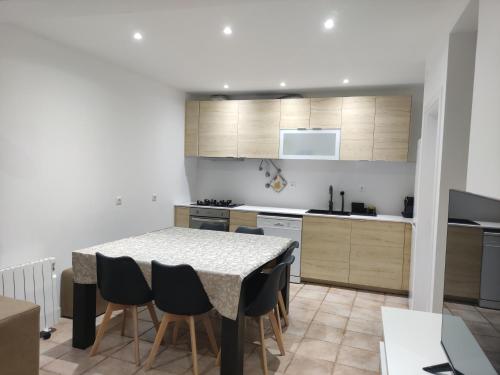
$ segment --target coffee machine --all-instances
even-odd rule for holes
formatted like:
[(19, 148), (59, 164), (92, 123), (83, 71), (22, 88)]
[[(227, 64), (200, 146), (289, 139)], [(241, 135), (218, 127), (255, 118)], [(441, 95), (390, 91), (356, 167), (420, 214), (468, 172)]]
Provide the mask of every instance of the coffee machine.
[(414, 201), (414, 197), (410, 196), (406, 196), (404, 200), (404, 208), (401, 214), (402, 214), (403, 217), (408, 218), (413, 218)]

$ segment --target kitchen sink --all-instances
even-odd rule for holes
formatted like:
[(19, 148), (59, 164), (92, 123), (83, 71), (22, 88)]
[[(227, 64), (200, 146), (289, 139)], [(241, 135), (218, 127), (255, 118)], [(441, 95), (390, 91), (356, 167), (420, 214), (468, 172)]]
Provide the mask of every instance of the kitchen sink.
[(333, 215), (350, 216), (351, 213), (350, 212), (342, 211), (334, 211), (315, 209), (311, 209), (306, 212), (307, 213), (314, 214)]

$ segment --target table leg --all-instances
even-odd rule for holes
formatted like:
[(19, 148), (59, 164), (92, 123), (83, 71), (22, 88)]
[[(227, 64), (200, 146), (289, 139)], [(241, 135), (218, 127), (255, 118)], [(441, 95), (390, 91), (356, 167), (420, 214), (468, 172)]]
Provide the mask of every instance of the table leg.
[(72, 344), (74, 348), (84, 349), (92, 345), (95, 339), (96, 329), (95, 321), (96, 305), (96, 284), (83, 284), (73, 283), (73, 339)]
[(245, 283), (243, 282), (241, 287), (239, 308), (238, 315), (236, 320), (232, 320), (225, 317), (222, 318), (221, 347), (221, 366), (220, 375), (243, 375), (244, 354), (245, 320), (244, 305), (245, 307), (245, 294), (244, 287)]

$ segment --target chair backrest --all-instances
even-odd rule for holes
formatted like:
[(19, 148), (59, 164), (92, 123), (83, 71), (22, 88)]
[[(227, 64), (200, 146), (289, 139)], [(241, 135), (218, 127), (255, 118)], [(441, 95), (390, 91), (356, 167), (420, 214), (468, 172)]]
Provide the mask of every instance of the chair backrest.
[(241, 233), (259, 235), (264, 235), (264, 230), (261, 228), (256, 228), (241, 226), (240, 226), (234, 231), (237, 233)]
[[(286, 270), (284, 269), (281, 275), (279, 285), (279, 289), (283, 289), (285, 286), (287, 281), (286, 276)], [(290, 256), (282, 261), (282, 264), (286, 264), (284, 265), (287, 266), (292, 265), (295, 260), (295, 256), (291, 255)]]
[(278, 263), (282, 263), (283, 262), (287, 259), (291, 257), (294, 250), (294, 249), (299, 247), (299, 245), (298, 241), (294, 241), (287, 249), (278, 259)]
[(245, 314), (249, 316), (260, 316), (266, 314), (276, 306), (277, 302), (277, 293), (279, 289), (279, 285), (280, 279), (287, 265), (282, 262), (274, 267), (259, 291), (256, 293), (256, 297), (251, 301), (246, 301), (249, 302), (245, 310)]
[(152, 293), (142, 272), (138, 265), (132, 258), (127, 256), (117, 257), (108, 257), (98, 252), (96, 254), (97, 278), (97, 284), (104, 299), (109, 302), (126, 305), (141, 305), (146, 303), (152, 301)]
[(153, 260), (152, 265), (152, 288), (156, 306), (163, 311), (173, 314), (182, 315), (198, 315), (210, 311), (212, 306), (200, 280), (196, 272), (191, 266), (186, 264), (173, 266), (165, 265)]
[(226, 225), (223, 223), (202, 223), (199, 229), (204, 230), (222, 231), (226, 231)]

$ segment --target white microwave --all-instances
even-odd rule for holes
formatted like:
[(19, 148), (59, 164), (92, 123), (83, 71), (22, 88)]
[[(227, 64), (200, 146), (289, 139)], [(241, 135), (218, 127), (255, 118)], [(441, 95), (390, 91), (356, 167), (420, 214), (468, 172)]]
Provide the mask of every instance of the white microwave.
[(304, 159), (327, 160), (339, 160), (340, 150), (340, 139), (341, 133), (340, 129), (289, 129), (280, 131), (280, 138), (279, 159)]

